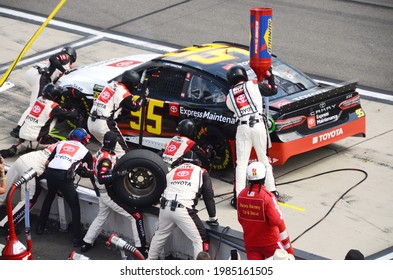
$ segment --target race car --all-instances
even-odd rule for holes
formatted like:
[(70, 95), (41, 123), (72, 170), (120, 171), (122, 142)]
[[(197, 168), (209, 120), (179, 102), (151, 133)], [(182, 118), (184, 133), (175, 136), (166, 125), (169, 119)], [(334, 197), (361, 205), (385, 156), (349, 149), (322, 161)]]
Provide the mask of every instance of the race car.
[[(165, 54), (146, 54), (118, 58), (87, 66), (60, 78), (58, 84), (69, 89), (73, 96), (79, 96), (82, 101), (76, 107), (86, 118), (93, 101), (110, 81), (119, 79), (124, 71), (134, 69), (143, 77), (142, 90), (133, 93), (146, 99), (145, 105), (138, 112), (125, 112), (117, 119), (118, 125), (129, 144), (160, 151), (164, 149), (166, 143), (177, 133), (176, 128), (179, 122), (186, 118), (193, 118), (198, 123), (197, 140), (202, 146), (212, 145), (214, 150), (213, 157), (209, 164), (213, 170), (223, 170), (235, 165), (235, 137), (237, 125), (232, 112), (226, 107), (225, 100), (229, 90), (229, 85), (226, 79), (226, 72), (232, 66), (238, 64), (246, 68), (249, 79), (257, 79), (256, 75), (249, 65), (249, 51), (247, 46), (223, 42), (215, 42), (210, 44), (196, 45)], [(272, 67), (279, 93), (269, 98), (267, 111), (272, 145), (268, 153), (274, 165), (283, 165), (290, 157), (328, 145), (351, 136), (366, 136), (366, 115), (362, 108), (356, 82), (347, 82), (337, 86), (318, 83), (305, 74), (274, 56), (272, 60)], [(249, 160), (255, 159), (254, 152)]]

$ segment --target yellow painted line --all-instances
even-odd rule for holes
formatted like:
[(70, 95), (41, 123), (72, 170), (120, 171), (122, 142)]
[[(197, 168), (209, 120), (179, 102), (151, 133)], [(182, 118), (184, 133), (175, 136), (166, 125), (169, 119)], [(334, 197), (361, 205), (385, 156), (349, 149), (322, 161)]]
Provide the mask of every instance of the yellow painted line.
[(280, 205), (283, 206), (299, 211), (303, 212), (306, 210), (303, 208), (301, 208), (290, 204), (279, 202)]
[(46, 20), (41, 26), (35, 33), (25, 46), (19, 55), (8, 69), (6, 73), (5, 73), (0, 81), (0, 87), (3, 85), (16, 65), (22, 58), (35, 40), (47, 25), (49, 22), (55, 15), (65, 3), (68, 0), (61, 0), (59, 3)]

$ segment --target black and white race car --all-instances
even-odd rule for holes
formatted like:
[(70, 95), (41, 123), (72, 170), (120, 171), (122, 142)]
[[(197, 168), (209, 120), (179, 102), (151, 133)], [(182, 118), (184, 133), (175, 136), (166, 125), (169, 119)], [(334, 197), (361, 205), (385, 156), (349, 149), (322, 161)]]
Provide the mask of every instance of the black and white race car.
[[(183, 118), (192, 118), (198, 121), (197, 139), (203, 145), (211, 144), (214, 148), (215, 156), (210, 163), (213, 170), (223, 170), (234, 165), (235, 159), (234, 152), (236, 125), (232, 112), (227, 109), (225, 101), (229, 88), (226, 78), (226, 70), (237, 63), (245, 67), (250, 79), (256, 79), (256, 75), (249, 65), (249, 52), (247, 47), (220, 42), (189, 47), (165, 54), (148, 54), (123, 57), (93, 64), (77, 70), (59, 79), (58, 84), (69, 89), (72, 95), (80, 98), (73, 104), (83, 114), (87, 114), (94, 100), (110, 80), (118, 79), (125, 70), (133, 69), (145, 76), (144, 82), (149, 92), (145, 107), (139, 111), (123, 113), (117, 121), (127, 141), (131, 144), (141, 144), (146, 148), (161, 150), (169, 139), (176, 134), (176, 126)], [(356, 82), (347, 82), (339, 86), (335, 86), (318, 83), (305, 74), (273, 56), (272, 65), (278, 87), (278, 94), (269, 98), (269, 117), (272, 146), (268, 152), (274, 165), (282, 165), (291, 157), (335, 142), (351, 136), (365, 136), (366, 117), (361, 105)], [(256, 156), (254, 152), (251, 159)]]

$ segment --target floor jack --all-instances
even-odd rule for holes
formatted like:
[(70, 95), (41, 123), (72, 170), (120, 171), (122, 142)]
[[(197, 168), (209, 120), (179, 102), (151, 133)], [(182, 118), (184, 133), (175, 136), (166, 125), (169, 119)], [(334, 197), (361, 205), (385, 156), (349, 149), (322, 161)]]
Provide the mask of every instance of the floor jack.
[[(31, 167), (22, 177), (13, 183), (10, 190), (8, 191), (6, 199), (6, 210), (8, 218), (9, 224), (9, 235), (7, 236), (6, 245), (3, 247), (0, 259), (5, 260), (32, 260), (32, 243), (30, 227), (30, 199), (29, 188), (26, 183), (37, 175), (35, 170)], [(27, 242), (27, 248), (18, 240), (16, 235), (12, 212), (12, 199), (13, 195), (17, 188), (19, 188), (25, 183), (26, 192), (25, 213), (25, 231)]]

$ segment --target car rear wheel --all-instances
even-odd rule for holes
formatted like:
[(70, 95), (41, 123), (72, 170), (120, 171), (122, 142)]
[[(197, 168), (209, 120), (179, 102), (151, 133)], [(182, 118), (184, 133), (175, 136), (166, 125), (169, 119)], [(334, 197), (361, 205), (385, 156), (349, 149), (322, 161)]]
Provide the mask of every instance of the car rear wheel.
[(203, 126), (199, 131), (196, 138), (197, 143), (202, 147), (206, 147), (209, 145), (213, 146), (213, 150), (214, 152), (212, 157), (207, 164), (211, 168), (214, 170), (226, 170), (228, 167), (233, 166), (232, 159), (232, 153), (230, 145), (225, 136), (219, 129), (213, 126)]
[(127, 170), (129, 171), (128, 175), (121, 177), (117, 177), (114, 181), (112, 185), (115, 195), (122, 201), (133, 207), (143, 208), (151, 206), (158, 202), (161, 195), (166, 187), (166, 176), (168, 169), (160, 156), (151, 151), (143, 149), (136, 149), (127, 153), (118, 160), (114, 168), (114, 172)]

